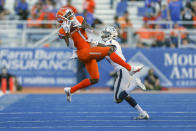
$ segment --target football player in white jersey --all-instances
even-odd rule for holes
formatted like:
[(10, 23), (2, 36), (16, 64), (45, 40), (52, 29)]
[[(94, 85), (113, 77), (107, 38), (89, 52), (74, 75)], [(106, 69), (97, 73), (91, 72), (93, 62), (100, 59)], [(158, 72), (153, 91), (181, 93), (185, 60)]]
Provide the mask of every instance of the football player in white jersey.
[[(113, 67), (116, 72), (117, 72), (117, 78), (114, 85), (114, 99), (116, 103), (120, 103), (124, 100), (126, 100), (128, 104), (129, 104), (138, 111), (139, 115), (133, 119), (149, 119), (149, 116), (147, 112), (142, 109), (140, 105), (136, 102), (134, 98), (129, 95), (132, 90), (137, 86), (141, 87), (144, 91), (145, 90), (145, 86), (141, 83), (140, 79), (132, 77), (129, 72), (123, 67), (113, 62), (110, 58), (106, 56), (106, 58)], [(105, 46), (115, 46), (116, 50), (115, 52), (124, 60), (126, 61), (126, 60), (122, 52), (120, 44), (115, 40), (118, 36), (118, 32), (117, 31), (114, 27), (110, 26), (106, 26), (102, 32), (101, 37), (104, 42)], [(134, 71), (132, 75), (135, 73)]]

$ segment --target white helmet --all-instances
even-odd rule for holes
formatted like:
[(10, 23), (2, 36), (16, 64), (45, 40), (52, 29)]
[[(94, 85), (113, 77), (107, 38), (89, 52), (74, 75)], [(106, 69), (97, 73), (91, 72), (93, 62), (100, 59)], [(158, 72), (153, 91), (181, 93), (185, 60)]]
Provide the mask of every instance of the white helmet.
[(111, 26), (106, 26), (102, 32), (101, 33), (101, 37), (103, 41), (106, 41), (112, 39), (116, 39), (118, 37), (118, 33), (115, 27)]

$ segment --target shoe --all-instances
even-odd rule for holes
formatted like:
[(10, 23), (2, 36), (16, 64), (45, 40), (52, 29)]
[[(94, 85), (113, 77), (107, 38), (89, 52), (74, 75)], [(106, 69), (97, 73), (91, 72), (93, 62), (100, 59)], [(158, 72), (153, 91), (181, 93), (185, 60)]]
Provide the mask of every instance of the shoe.
[(131, 70), (130, 73), (131, 75), (135, 74), (135, 73), (140, 71), (144, 66), (145, 65), (138, 65), (134, 66), (135, 65), (131, 66)]
[(148, 120), (150, 118), (147, 112), (145, 111), (141, 114), (138, 115), (140, 116), (133, 118), (136, 120)]
[(146, 91), (146, 87), (145, 86), (141, 81), (139, 78), (135, 78), (136, 84), (136, 85), (142, 89), (142, 90)]
[(70, 87), (66, 87), (65, 86), (64, 91), (67, 96), (67, 101), (70, 102), (71, 102), (71, 91), (70, 93), (71, 88)]

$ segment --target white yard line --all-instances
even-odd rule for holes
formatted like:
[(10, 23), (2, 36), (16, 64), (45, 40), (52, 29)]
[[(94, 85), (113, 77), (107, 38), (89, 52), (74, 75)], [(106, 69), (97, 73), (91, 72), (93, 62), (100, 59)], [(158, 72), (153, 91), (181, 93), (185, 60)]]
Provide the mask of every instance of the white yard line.
[(28, 121), (23, 120), (25, 121), (14, 120), (16, 121), (4, 121), (0, 122), (0, 124), (5, 123), (21, 123), (19, 124), (24, 123), (40, 123), (55, 122), (142, 122), (146, 121), (151, 122), (196, 122), (196, 120), (173, 120), (167, 119), (169, 120), (38, 120), (32, 121), (34, 120), (30, 121), (26, 120)]
[[(44, 126), (40, 127), (42, 126), (38, 127), (34, 126), (35, 127), (16, 127), (18, 126), (8, 127), (11, 128), (144, 128), (148, 129), (149, 127), (152, 128), (196, 128), (196, 125), (163, 125), (157, 126), (159, 125), (152, 126), (146, 125), (148, 126), (131, 126), (127, 125), (121, 126), (107, 126), (103, 125), (97, 126), (85, 125), (87, 126)], [(4, 127), (0, 127), (1, 128), (6, 128)]]
[[(129, 113), (134, 114), (138, 113), (136, 112), (103, 112), (99, 111), (101, 112), (9, 112), (3, 113), (5, 112), (0, 112), (0, 116), (2, 114), (127, 114), (125, 113), (131, 114)], [(196, 114), (196, 112), (147, 112), (150, 114), (159, 114), (163, 113), (172, 114)]]

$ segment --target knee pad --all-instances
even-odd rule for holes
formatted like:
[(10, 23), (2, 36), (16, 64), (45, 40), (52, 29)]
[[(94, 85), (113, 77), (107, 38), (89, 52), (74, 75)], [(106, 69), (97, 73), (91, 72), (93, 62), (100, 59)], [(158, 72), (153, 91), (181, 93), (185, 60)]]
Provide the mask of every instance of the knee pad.
[(123, 100), (129, 95), (125, 92), (127, 91), (122, 91), (119, 96), (119, 99)]

